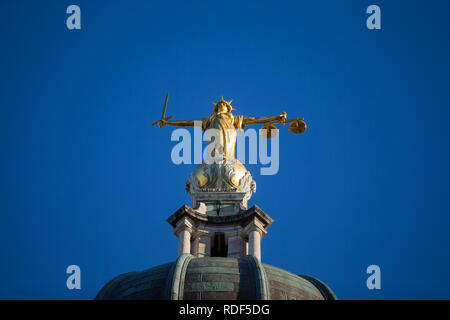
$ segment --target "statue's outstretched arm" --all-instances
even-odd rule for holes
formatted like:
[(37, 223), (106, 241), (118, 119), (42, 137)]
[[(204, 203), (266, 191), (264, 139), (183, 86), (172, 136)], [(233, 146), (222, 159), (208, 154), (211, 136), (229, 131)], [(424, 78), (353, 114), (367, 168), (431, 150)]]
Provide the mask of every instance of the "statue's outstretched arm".
[(166, 125), (176, 126), (181, 127), (192, 127), (196, 124), (194, 123), (202, 123), (203, 119), (195, 119), (193, 120), (160, 120), (159, 119), (158, 124), (160, 128)]
[(194, 120), (176, 120), (170, 121), (170, 120), (165, 122), (165, 125), (169, 125), (183, 127), (187, 127), (194, 126)]
[(287, 117), (287, 116), (286, 112), (282, 112), (280, 115), (268, 117), (244, 117), (243, 121), (245, 125), (252, 124), (265, 124), (270, 122), (279, 120), (280, 121), (285, 121)]

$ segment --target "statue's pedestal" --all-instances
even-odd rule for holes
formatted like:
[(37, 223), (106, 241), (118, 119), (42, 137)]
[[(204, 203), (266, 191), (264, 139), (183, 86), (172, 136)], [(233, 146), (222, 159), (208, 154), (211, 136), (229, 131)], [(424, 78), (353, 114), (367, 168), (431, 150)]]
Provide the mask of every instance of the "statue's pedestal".
[(266, 229), (273, 221), (265, 212), (255, 205), (249, 209), (241, 210), (238, 214), (228, 215), (210, 215), (197, 211), (185, 204), (167, 219), (174, 229), (174, 233), (178, 238), (178, 254), (179, 256), (185, 253), (190, 253), (198, 257), (211, 256), (234, 257), (242, 257), (246, 255), (252, 255), (261, 260), (261, 247), (260, 243), (263, 236), (267, 233)]
[(203, 163), (198, 166), (190, 175), (189, 179), (186, 183), (186, 190), (190, 195), (192, 199), (192, 207), (199, 212), (209, 215), (221, 216), (238, 214), (243, 210), (247, 210), (247, 202), (256, 190), (256, 184), (251, 175), (242, 163), (235, 159), (219, 157), (216, 163), (209, 164)]
[(193, 207), (197, 211), (201, 213), (205, 214), (209, 216), (228, 216), (238, 214), (243, 211), (247, 210), (247, 204), (246, 197), (248, 197), (248, 193), (244, 192), (227, 192), (213, 191), (208, 192), (202, 191), (204, 192), (192, 192), (190, 193), (193, 200)]

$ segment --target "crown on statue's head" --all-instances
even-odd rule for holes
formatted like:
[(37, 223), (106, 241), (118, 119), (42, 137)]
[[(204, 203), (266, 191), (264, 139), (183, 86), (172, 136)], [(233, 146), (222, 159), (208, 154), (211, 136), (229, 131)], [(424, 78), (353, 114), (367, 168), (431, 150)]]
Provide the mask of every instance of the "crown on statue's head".
[(221, 98), (218, 102), (211, 102), (213, 103), (215, 107), (214, 106), (213, 112), (217, 112), (218, 107), (221, 105), (226, 105), (224, 106), (228, 107), (228, 112), (232, 112), (230, 111), (235, 110), (231, 105), (232, 100), (228, 101), (224, 100), (222, 95)]

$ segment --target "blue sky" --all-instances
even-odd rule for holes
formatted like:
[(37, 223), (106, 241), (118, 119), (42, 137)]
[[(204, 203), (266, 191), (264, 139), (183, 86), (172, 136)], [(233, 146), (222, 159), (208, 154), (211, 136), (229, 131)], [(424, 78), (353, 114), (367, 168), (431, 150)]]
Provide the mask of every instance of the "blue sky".
[[(195, 165), (174, 165), (169, 158), (174, 143), (170, 141), (171, 129), (148, 126), (159, 118), (165, 93), (171, 92), (167, 113), (181, 120), (209, 115), (213, 101), (222, 96), (232, 99), (239, 115), (264, 116), (286, 111), (289, 117), (304, 117), (309, 127), (303, 135), (293, 135), (284, 127), (280, 133), (280, 170), (275, 176), (260, 176), (259, 165), (247, 165), (259, 187), (249, 203), (258, 205), (275, 220), (262, 242), (262, 261), (294, 272), (315, 276), (328, 284), (341, 299), (450, 299), (450, 197), (449, 106), (450, 44), (447, 1), (91, 1), (2, 1), (0, 5), (0, 104), (1, 108), (0, 127), (0, 299), (91, 299), (106, 282), (120, 273), (141, 270), (176, 259), (177, 241), (165, 219), (190, 199), (183, 186)], [(72, 3), (81, 6), (82, 30), (69, 31), (66, 27), (66, 7)], [(72, 263), (81, 266), (82, 290), (67, 290), (65, 268)], [(381, 7), (382, 30), (371, 31), (366, 28), (366, 7), (374, 3)], [(381, 267), (381, 290), (366, 289), (366, 268), (373, 263)]]

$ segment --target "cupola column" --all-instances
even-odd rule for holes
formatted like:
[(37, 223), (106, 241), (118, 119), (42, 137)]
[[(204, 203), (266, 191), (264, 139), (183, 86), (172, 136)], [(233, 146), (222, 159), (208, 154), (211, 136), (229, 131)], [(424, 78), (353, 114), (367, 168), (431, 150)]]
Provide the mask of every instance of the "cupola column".
[(211, 236), (209, 233), (205, 232), (199, 232), (198, 238), (197, 253), (197, 257), (200, 258), (207, 257), (211, 255)]
[(249, 255), (253, 255), (254, 256), (259, 260), (261, 260), (261, 235), (259, 231), (255, 228), (249, 232), (248, 252)]
[(180, 255), (187, 253), (191, 253), (191, 242), (192, 226), (193, 226), (192, 222), (189, 218), (185, 217), (184, 218), (179, 220), (173, 233), (177, 236), (178, 240), (178, 256), (182, 256)]
[(233, 257), (237, 258), (242, 257), (246, 255), (245, 241), (240, 231), (235, 231), (235, 232), (228, 234), (228, 249), (227, 256), (229, 257)]
[(261, 240), (263, 236), (267, 233), (261, 219), (256, 217), (244, 228), (244, 234), (247, 235), (248, 240), (248, 244), (247, 255), (251, 255), (261, 261)]
[(191, 233), (189, 229), (185, 228), (178, 232), (178, 256), (182, 256), (181, 255), (186, 253), (190, 253), (191, 247)]

